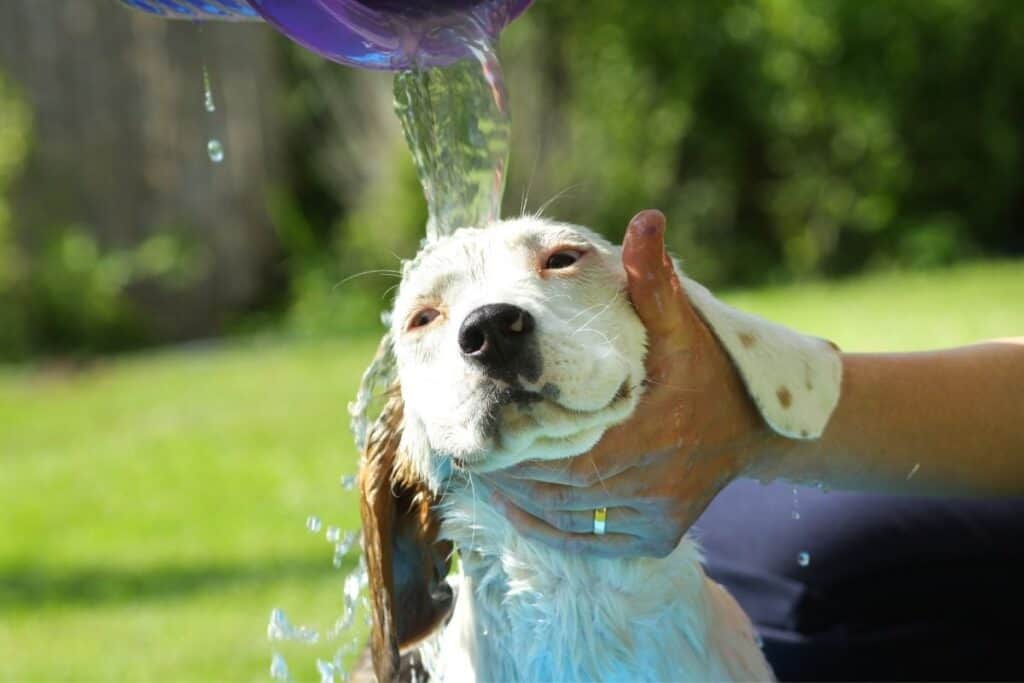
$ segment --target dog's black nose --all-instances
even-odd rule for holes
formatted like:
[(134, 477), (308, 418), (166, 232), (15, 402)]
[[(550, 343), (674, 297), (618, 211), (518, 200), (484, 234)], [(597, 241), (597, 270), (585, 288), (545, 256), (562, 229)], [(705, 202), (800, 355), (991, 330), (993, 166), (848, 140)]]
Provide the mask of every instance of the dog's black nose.
[(458, 342), (463, 355), (481, 364), (487, 369), (501, 373), (517, 370), (517, 366), (525, 360), (527, 346), (535, 329), (535, 319), (524, 309), (508, 304), (489, 304), (473, 310), (464, 320), (459, 331)]

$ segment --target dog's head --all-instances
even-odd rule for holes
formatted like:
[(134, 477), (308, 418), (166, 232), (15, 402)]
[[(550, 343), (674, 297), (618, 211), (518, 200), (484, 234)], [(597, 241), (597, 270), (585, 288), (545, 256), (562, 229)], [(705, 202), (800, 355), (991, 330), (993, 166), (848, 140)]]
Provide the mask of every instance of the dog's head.
[(464, 229), (428, 247), (406, 267), (394, 310), (392, 329), (405, 414), (402, 448), (415, 470), (434, 483), (453, 464), (476, 472), (504, 468), (524, 459), (559, 458), (582, 453), (594, 446), (607, 427), (625, 418), (634, 410), (644, 373), (645, 330), (627, 299), (619, 249), (588, 229), (531, 217), (497, 223), (486, 229)]

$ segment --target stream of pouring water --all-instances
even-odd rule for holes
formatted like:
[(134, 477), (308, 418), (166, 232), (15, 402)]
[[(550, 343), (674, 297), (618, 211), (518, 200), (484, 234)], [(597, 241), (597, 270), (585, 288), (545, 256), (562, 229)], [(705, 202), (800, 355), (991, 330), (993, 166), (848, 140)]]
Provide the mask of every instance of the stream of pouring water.
[[(426, 229), (427, 242), (449, 235), (462, 226), (485, 226), (498, 219), (505, 185), (511, 126), (506, 91), (494, 41), (481, 22), (467, 14), (449, 28), (472, 56), (443, 68), (418, 68), (397, 73), (394, 81), (395, 109), (402, 126), (427, 199), (429, 217)], [(274, 609), (266, 631), (271, 642), (288, 641), (312, 645), (325, 641), (339, 641), (330, 660), (316, 659), (321, 683), (347, 681), (346, 665), (360, 648), (370, 613), (365, 591), (368, 581), (365, 563), (360, 555), (359, 565), (343, 581), (343, 612), (324, 636), (309, 627), (293, 626), (282, 610)], [(369, 429), (383, 407), (385, 391), (395, 382), (395, 364), (391, 336), (385, 333), (373, 361), (363, 375), (355, 400), (349, 405), (352, 432), (359, 452), (364, 450)], [(352, 548), (363, 550), (353, 535), (342, 536), (336, 527), (327, 527), (326, 540), (334, 545), (334, 567), (343, 567)], [(271, 677), (288, 682), (292, 675), (283, 656), (275, 649), (271, 664)], [(306, 529), (319, 534), (323, 526), (320, 518), (310, 517)], [(342, 477), (342, 488), (354, 490), (354, 476)]]
[[(472, 57), (443, 68), (417, 69), (398, 72), (394, 81), (395, 108), (420, 178), (428, 206), (427, 242), (450, 234), (460, 227), (485, 226), (498, 219), (505, 186), (511, 127), (507, 94), (494, 40), (475, 22), (467, 21), (452, 29), (470, 50)], [(350, 407), (353, 433), (359, 450), (364, 449), (369, 426), (382, 406), (381, 396), (394, 380), (393, 357), (390, 336), (384, 335), (377, 355), (364, 375), (355, 401)]]

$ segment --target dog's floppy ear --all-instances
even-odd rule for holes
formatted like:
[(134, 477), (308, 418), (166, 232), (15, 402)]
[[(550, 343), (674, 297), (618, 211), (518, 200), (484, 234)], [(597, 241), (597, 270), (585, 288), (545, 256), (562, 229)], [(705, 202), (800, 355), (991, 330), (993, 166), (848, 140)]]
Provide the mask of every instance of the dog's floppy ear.
[(392, 388), (389, 399), (369, 435), (359, 477), (364, 544), (369, 580), (372, 615), (371, 648), (377, 680), (382, 683), (396, 680), (399, 674), (400, 652), (422, 640), (444, 622), (453, 605), (452, 591), (446, 580), (452, 548), (451, 543), (438, 541), (439, 521), (433, 512), (434, 497), (425, 485), (398, 456), (403, 423), (403, 403), (397, 388)]
[(794, 439), (813, 439), (821, 435), (839, 399), (842, 376), (842, 365), (837, 345), (829, 341), (805, 335), (747, 313), (732, 308), (719, 301), (703, 286), (683, 277), (682, 283), (691, 302), (722, 344), (736, 367), (751, 397), (769, 426), (778, 433)]

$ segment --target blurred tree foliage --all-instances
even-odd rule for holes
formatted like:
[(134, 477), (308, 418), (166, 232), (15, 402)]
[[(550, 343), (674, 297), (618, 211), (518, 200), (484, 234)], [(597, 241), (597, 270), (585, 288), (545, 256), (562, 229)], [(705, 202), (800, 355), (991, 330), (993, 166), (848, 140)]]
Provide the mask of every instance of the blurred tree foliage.
[(26, 324), (23, 307), (15, 305), (14, 288), (22, 276), (22, 265), (24, 260), (19, 253), (15, 244), (11, 215), (7, 192), (27, 153), (31, 134), (30, 112), (24, 101), (9, 82), (0, 73), (0, 349), (7, 349), (10, 353), (23, 351), (26, 337)]
[[(607, 0), (583, 4), (540, 0), (502, 36), (502, 53), (513, 106), (513, 152), (505, 215), (526, 209), (592, 226), (618, 241), (630, 216), (643, 207), (659, 207), (670, 216), (670, 244), (691, 274), (716, 286), (840, 275), (868, 267), (927, 267), (987, 255), (1024, 253), (1024, 3), (1017, 0), (732, 0), (728, 2)], [(237, 204), (270, 215), (278, 240), (272, 280), (287, 286), (258, 303), (298, 331), (346, 330), (374, 325), (401, 258), (413, 255), (424, 231), (425, 204), (391, 106), (391, 76), (341, 68), (279, 39), (274, 112), (230, 110), (232, 119), (272, 115), (281, 121), (283, 158), (264, 186), (249, 194), (266, 197), (265, 207)], [(30, 114), (0, 86), (0, 286), (18, 266), (5, 250), (4, 195), (23, 155)], [(89, 230), (79, 228), (34, 256), (88, 254)], [(11, 317), (0, 319), (0, 349), (13, 328)], [(270, 277), (253, 265), (251, 278)]]
[[(557, 111), (557, 126), (540, 163), (549, 166), (551, 189), (583, 181), (583, 190), (568, 197), (558, 214), (620, 233), (629, 214), (643, 206), (659, 206), (671, 217), (673, 245), (694, 274), (718, 284), (849, 272), (873, 264), (935, 265), (981, 252), (1021, 252), (1024, 239), (1024, 4), (1013, 0), (982, 2), (967, 0), (763, 0), (662, 3), (608, 0), (586, 6), (542, 1), (532, 10), (522, 33), (508, 36), (542, 58), (543, 88), (517, 88), (519, 102), (541, 91), (545, 109)], [(518, 150), (530, 143), (518, 137)]]

